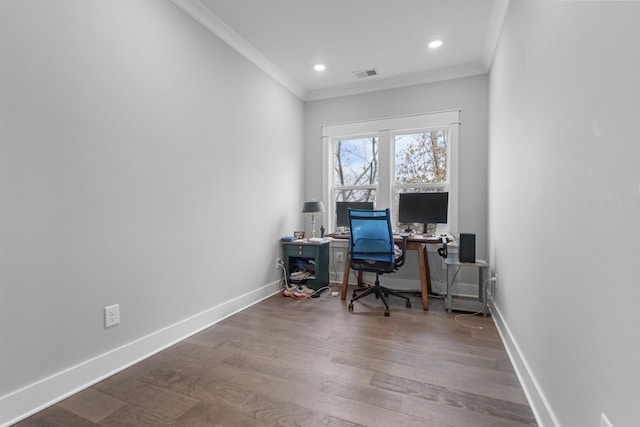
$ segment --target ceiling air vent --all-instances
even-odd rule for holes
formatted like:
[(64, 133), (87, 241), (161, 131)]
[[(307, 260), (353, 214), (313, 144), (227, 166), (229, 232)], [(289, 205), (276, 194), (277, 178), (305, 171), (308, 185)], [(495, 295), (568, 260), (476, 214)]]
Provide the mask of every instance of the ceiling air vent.
[(353, 72), (356, 77), (359, 78), (363, 78), (370, 77), (378, 75), (378, 71), (374, 68), (372, 69), (362, 70)]

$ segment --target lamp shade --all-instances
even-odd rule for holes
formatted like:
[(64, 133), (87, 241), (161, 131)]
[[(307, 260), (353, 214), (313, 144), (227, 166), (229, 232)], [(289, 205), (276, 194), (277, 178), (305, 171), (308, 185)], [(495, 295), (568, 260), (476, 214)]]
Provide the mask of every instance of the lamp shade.
[(308, 202), (304, 202), (302, 213), (308, 213), (325, 212), (324, 204), (320, 201), (310, 201)]

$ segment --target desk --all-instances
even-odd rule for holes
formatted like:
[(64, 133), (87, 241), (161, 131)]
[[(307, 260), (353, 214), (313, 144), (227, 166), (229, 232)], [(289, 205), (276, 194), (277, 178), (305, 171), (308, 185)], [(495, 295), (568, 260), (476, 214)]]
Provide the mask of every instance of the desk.
[[(420, 272), (421, 290), (422, 303), (424, 311), (429, 309), (428, 295), (431, 291), (431, 281), (426, 244), (439, 244), (442, 242), (440, 238), (430, 237), (425, 237), (419, 235), (407, 238), (407, 250), (416, 250), (418, 253), (418, 259)], [(348, 253), (345, 258), (343, 282), (341, 292), (341, 299), (345, 300), (346, 298), (350, 266)], [(349, 234), (343, 235), (333, 235), (332, 237), (336, 239), (349, 239)], [(362, 271), (359, 271), (358, 278), (358, 284), (362, 284)], [(401, 236), (395, 236), (396, 242), (402, 242)]]

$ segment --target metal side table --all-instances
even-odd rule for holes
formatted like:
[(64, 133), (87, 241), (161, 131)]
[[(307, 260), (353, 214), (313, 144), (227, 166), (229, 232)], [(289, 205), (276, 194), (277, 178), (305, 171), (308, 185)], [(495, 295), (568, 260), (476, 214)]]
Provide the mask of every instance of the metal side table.
[[(488, 272), (489, 264), (483, 260), (477, 260), (473, 263), (465, 262), (460, 262), (458, 258), (445, 258), (446, 270), (446, 289), (445, 308), (449, 313), (453, 310), (472, 311), (479, 311), (484, 304), (483, 285), (488, 275), (484, 272)], [(478, 301), (456, 301), (458, 304), (454, 306), (452, 291), (456, 275), (464, 268), (478, 268)], [(488, 308), (484, 307), (483, 315), (488, 315)], [(480, 306), (476, 305), (479, 301)], [(477, 307), (474, 310), (473, 306)]]

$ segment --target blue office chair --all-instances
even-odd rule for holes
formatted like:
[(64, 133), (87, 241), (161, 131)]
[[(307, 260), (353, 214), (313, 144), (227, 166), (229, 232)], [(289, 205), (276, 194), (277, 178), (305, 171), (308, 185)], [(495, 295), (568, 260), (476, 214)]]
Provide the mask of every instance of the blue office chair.
[(350, 268), (356, 270), (375, 273), (376, 277), (374, 286), (367, 287), (358, 295), (358, 288), (353, 294), (351, 301), (348, 306), (349, 311), (353, 311), (353, 302), (373, 293), (385, 304), (384, 316), (390, 317), (389, 306), (386, 297), (391, 295), (405, 299), (407, 308), (412, 308), (408, 297), (390, 289), (380, 286), (379, 276), (385, 273), (392, 273), (404, 264), (406, 251), (408, 234), (402, 236), (401, 252), (396, 254), (394, 237), (393, 236), (389, 209), (381, 210), (365, 210), (349, 209), (350, 237)]

